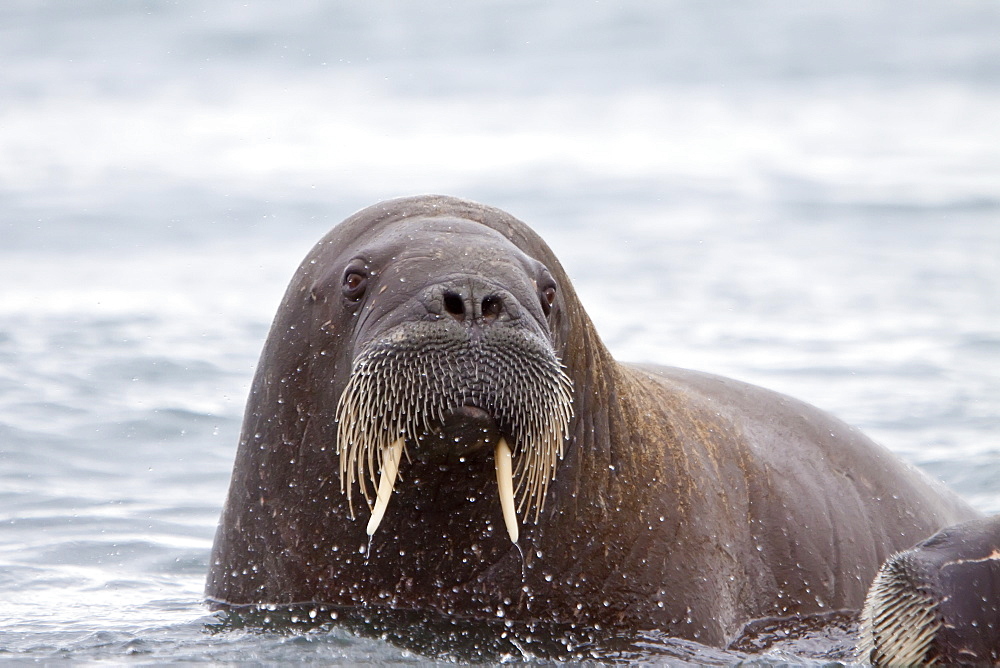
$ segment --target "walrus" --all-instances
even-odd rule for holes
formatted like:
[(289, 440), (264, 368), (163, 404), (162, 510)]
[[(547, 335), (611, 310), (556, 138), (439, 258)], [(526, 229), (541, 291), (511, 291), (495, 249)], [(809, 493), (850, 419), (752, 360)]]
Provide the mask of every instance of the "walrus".
[(860, 659), (878, 666), (919, 665), (977, 665), (1000, 664), (1000, 515), (968, 521), (945, 529), (908, 550), (890, 557), (881, 567), (869, 592), (861, 616)]
[(960, 498), (841, 421), (801, 401), (741, 382), (692, 370), (617, 362), (603, 344), (553, 252), (531, 229), (505, 211), (452, 197), (424, 196), (383, 202), (356, 213), (325, 235), (298, 267), (275, 317), (250, 392), (231, 484), (215, 539), (206, 593), (215, 607), (315, 603), (369, 610), (421, 610), (464, 619), (554, 622), (599, 628), (654, 629), (676, 637), (725, 648), (753, 621), (858, 610), (883, 560), (946, 526), (978, 517)]

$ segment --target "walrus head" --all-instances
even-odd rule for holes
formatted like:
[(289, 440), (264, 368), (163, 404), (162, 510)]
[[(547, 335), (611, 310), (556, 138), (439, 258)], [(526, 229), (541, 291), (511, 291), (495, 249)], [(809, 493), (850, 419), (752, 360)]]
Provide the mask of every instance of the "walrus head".
[[(301, 261), (277, 310), (250, 390), (230, 490), (215, 543), (207, 592), (212, 600), (229, 604), (316, 601), (342, 606), (432, 608), (447, 614), (480, 616), (541, 603), (557, 582), (534, 567), (541, 554), (575, 549), (562, 538), (566, 526), (581, 527), (580, 536), (611, 512), (626, 514), (644, 497), (622, 482), (623, 494), (608, 492), (628, 472), (599, 437), (615, 428), (598, 398), (616, 395), (616, 370), (554, 253), (530, 227), (499, 209), (451, 197), (425, 196), (386, 201), (362, 210), (332, 228)], [(577, 550), (599, 549), (600, 544), (581, 537)], [(566, 620), (585, 614), (573, 600)], [(593, 494), (601, 503), (582, 503)]]
[(559, 285), (545, 264), (525, 253), (501, 231), (446, 211), (420, 213), (388, 221), (365, 232), (363, 245), (343, 244), (347, 251), (318, 276), (311, 289), (312, 298), (351, 315), (347, 327), (351, 345), (339, 345), (350, 352), (349, 373), (336, 410), (340, 484), (354, 516), (354, 495), (359, 488), (371, 511), (366, 533), (373, 535), (382, 520), (405, 459), (459, 456), (488, 447), (493, 448), (500, 505), (510, 540), (519, 540), (517, 513), (528, 514), (537, 522), (564, 446), (572, 413), (572, 383), (560, 364), (553, 327), (560, 307)]
[[(508, 533), (515, 543), (518, 537), (516, 511), (533, 505), (536, 520), (561, 453), (571, 415), (572, 387), (538, 322), (511, 292), (468, 275), (435, 280), (432, 276), (416, 298), (427, 313), (380, 330), (375, 338), (364, 343), (353, 362), (350, 379), (340, 399), (337, 413), (341, 484), (350, 502), (356, 481), (372, 510), (367, 533), (374, 534), (387, 508), (407, 441), (415, 448), (432, 434), (451, 436), (437, 439), (452, 447), (470, 449), (493, 443), (499, 496)], [(344, 289), (359, 299), (369, 277), (349, 268)], [(540, 291), (544, 311), (552, 304), (555, 289), (550, 281)], [(516, 452), (517, 465), (512, 471), (511, 460)], [(376, 468), (382, 472), (376, 483)], [(375, 489), (374, 505), (370, 489)]]
[(860, 660), (876, 666), (920, 665), (997, 665), (1000, 661), (1000, 611), (997, 585), (1000, 581), (1000, 515), (967, 521), (947, 528), (912, 547), (887, 559), (876, 576), (867, 596), (861, 615), (858, 647)]

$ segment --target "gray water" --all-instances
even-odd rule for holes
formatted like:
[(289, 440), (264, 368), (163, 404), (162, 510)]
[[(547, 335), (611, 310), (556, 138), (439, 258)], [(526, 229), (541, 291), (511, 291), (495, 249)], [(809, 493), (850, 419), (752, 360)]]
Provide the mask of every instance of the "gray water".
[[(505, 208), (536, 228), (560, 256), (606, 342), (619, 359), (660, 362), (733, 376), (800, 397), (833, 412), (956, 489), (982, 511), (1000, 513), (1000, 5), (995, 2), (849, 1), (823, 4), (760, 0), (744, 2), (355, 2), (52, 2), (7, 0), (0, 13), (0, 659), (160, 662), (175, 660), (417, 662), (420, 654), (334, 626), (282, 633), (229, 627), (200, 600), (211, 541), (229, 478), (246, 393), (269, 323), (296, 264), (324, 232), (356, 209), (384, 198), (426, 192), (452, 193)], [(728, 661), (733, 657), (652, 640), (632, 658)]]

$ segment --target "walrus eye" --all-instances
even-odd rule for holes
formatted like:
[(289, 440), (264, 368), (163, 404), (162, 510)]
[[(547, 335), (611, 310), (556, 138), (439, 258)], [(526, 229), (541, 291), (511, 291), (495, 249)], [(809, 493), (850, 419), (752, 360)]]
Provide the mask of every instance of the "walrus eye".
[(541, 300), (544, 314), (548, 316), (555, 302), (556, 294), (556, 287), (551, 285), (541, 290)]
[(355, 301), (361, 298), (364, 294), (368, 279), (366, 274), (352, 267), (345, 272), (342, 288), (344, 296)]

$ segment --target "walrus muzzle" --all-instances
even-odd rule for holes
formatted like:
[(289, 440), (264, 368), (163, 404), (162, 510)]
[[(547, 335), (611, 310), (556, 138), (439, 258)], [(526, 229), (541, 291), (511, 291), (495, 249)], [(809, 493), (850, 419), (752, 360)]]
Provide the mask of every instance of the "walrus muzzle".
[(572, 412), (572, 383), (546, 339), (514, 322), (471, 327), (452, 320), (405, 322), (365, 345), (354, 360), (351, 375), (338, 404), (338, 448), (342, 491), (346, 494), (353, 517), (353, 492), (356, 482), (372, 512), (366, 533), (373, 535), (386, 511), (403, 456), (421, 437), (441, 427), (449, 417), (470, 407), (486, 414), (495, 424), (499, 437), (493, 445), (501, 508), (510, 539), (516, 543), (519, 533), (516, 513), (533, 512), (533, 521), (537, 523), (565, 441)]

